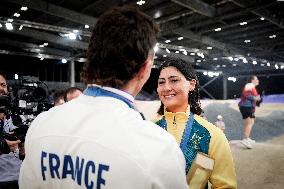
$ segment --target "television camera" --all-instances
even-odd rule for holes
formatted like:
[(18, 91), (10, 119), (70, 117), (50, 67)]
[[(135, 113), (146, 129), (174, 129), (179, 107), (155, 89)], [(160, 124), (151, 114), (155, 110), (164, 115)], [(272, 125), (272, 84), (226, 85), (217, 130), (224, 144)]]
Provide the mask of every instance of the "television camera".
[(17, 127), (17, 128), (13, 130), (13, 134), (5, 133), (1, 133), (5, 139), (10, 140), (19, 140), (24, 143), (27, 130), (31, 123), (36, 117), (40, 113), (47, 110), (53, 106), (48, 100), (48, 90), (47, 86), (42, 82), (40, 82), (37, 78), (29, 76), (22, 76), (19, 80), (15, 80), (11, 87), (9, 91), (10, 91), (9, 96), (0, 95), (0, 113), (4, 113), (6, 116), (6, 120), (11, 118), (13, 125)]

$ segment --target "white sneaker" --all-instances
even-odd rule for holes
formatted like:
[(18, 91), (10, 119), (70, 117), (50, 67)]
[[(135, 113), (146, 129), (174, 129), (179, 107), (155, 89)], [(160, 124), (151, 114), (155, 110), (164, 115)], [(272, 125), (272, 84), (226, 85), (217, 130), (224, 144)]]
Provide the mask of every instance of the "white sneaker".
[(243, 139), (241, 142), (246, 148), (251, 149), (253, 148), (252, 144), (249, 139)]
[(256, 141), (250, 138), (247, 139), (251, 142), (249, 143), (255, 144), (256, 142)]

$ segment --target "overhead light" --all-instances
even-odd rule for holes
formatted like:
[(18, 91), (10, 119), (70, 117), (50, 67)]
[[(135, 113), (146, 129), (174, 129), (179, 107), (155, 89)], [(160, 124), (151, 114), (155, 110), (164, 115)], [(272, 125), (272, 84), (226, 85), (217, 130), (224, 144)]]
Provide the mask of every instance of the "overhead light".
[(197, 56), (201, 56), (199, 57), (204, 58), (205, 57), (203, 53), (197, 53)]
[(64, 57), (61, 61), (63, 64), (67, 63), (67, 61)]
[(177, 38), (178, 40), (182, 40), (184, 38), (182, 36)]
[(163, 55), (163, 57), (167, 57), (167, 55)]
[(279, 67), (276, 63), (275, 65), (275, 68), (278, 69), (279, 69)]
[(144, 0), (140, 0), (136, 2), (138, 3), (137, 4), (140, 6), (141, 6), (146, 3), (145, 2)]
[(266, 19), (263, 17), (261, 17), (260, 20), (262, 20), (262, 21)]
[(231, 61), (233, 61), (233, 57), (229, 57), (227, 58)]
[(86, 30), (87, 29), (89, 28), (89, 25), (86, 25), (84, 26)]
[(154, 18), (156, 19), (160, 17), (161, 17), (161, 13), (162, 12), (158, 11), (154, 14)]
[(214, 61), (218, 60), (218, 58), (213, 58)]
[(185, 55), (187, 55), (187, 51), (185, 50), (181, 52)]
[(41, 61), (44, 60), (44, 57), (41, 57), (40, 59)]
[(215, 32), (223, 30), (221, 28), (217, 28), (213, 30), (217, 31)]
[(276, 37), (275, 33), (274, 35), (270, 35), (269, 38), (272, 38), (270, 39), (275, 38), (276, 38)]
[[(207, 73), (209, 77), (214, 77), (215, 75), (216, 77), (215, 72), (210, 71)], [(218, 73), (218, 75), (219, 75), (219, 74)]]
[(44, 47), (43, 43), (42, 45), (39, 45), (39, 47), (43, 48)]
[(14, 13), (14, 15), (12, 16), (16, 17), (20, 17), (20, 14), (18, 13)]
[(231, 81), (236, 82), (236, 78), (234, 77), (228, 77), (228, 80)]
[(22, 30), (23, 26), (24, 25), (20, 25), (19, 30)]
[(17, 80), (18, 80), (18, 74), (14, 74), (14, 79)]
[(193, 52), (191, 52), (190, 55), (194, 56), (196, 54)]
[(10, 23), (5, 23), (6, 29), (9, 30), (13, 30), (13, 25)]
[(2, 24), (0, 22), (0, 28), (2, 28)]
[(259, 65), (264, 66), (264, 64), (262, 63)]
[(244, 40), (245, 43), (250, 43), (252, 41), (250, 40)]
[(48, 46), (48, 43), (46, 42), (42, 44), (45, 46)]
[(197, 62), (201, 62), (202, 61), (198, 59)]
[(78, 59), (78, 62), (86, 62), (87, 60), (88, 59), (82, 57)]
[(248, 23), (246, 22), (241, 22), (240, 25), (246, 25)]
[(77, 36), (75, 36), (77, 35), (73, 33), (70, 33), (62, 35), (66, 37), (67, 37), (71, 40), (75, 40)]
[(210, 46), (208, 46), (207, 49), (210, 50), (213, 48)]
[(233, 64), (234, 68), (236, 65), (237, 64)]
[(25, 11), (29, 10), (28, 9), (28, 7), (24, 6), (22, 6), (20, 10)]
[(279, 68), (284, 69), (284, 65), (280, 65), (282, 66)]
[(166, 52), (169, 53), (170, 53), (170, 51), (167, 47), (166, 49)]
[(243, 63), (248, 63), (248, 62), (246, 58), (243, 58)]
[(218, 76), (221, 74), (219, 72), (207, 71), (209, 72), (204, 73), (206, 72), (203, 72), (204, 75), (208, 75), (210, 77)]
[(222, 67), (226, 67), (226, 65), (222, 65)]
[(180, 52), (178, 50), (174, 52), (178, 54)]
[(267, 66), (270, 67), (270, 63), (268, 61)]
[(254, 61), (252, 62), (255, 66), (257, 63), (257, 61), (253, 60)]
[(165, 43), (170, 43), (172, 41), (170, 40), (166, 40)]
[(220, 65), (216, 65), (216, 68), (220, 68)]

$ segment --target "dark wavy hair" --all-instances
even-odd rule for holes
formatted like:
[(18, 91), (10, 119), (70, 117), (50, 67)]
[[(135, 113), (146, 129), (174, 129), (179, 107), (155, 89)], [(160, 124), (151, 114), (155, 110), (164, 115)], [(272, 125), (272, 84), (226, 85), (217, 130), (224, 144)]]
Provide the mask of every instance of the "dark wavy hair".
[(153, 48), (157, 41), (157, 37), (159, 30), (158, 25), (148, 16), (140, 11), (136, 8), (128, 6), (122, 7), (115, 7), (101, 15), (97, 22), (97, 23), (92, 32), (87, 53), (87, 61), (84, 65), (81, 72), (81, 80), (87, 84), (94, 83), (100, 85), (120, 88), (135, 76), (148, 58), (149, 53), (153, 53)]
[[(190, 111), (195, 114), (200, 115), (203, 111), (201, 107), (199, 91), (200, 86), (198, 80), (198, 79), (193, 68), (190, 63), (188, 63), (181, 59), (167, 58), (164, 62), (159, 69), (159, 75), (161, 71), (161, 70), (168, 67), (175, 67), (178, 71), (182, 73), (187, 80), (190, 81), (193, 79), (197, 80), (196, 81), (196, 85), (194, 90), (189, 93), (188, 97), (188, 101), (190, 105)], [(164, 105), (161, 101), (161, 105), (157, 113), (161, 115), (165, 114), (164, 113)]]

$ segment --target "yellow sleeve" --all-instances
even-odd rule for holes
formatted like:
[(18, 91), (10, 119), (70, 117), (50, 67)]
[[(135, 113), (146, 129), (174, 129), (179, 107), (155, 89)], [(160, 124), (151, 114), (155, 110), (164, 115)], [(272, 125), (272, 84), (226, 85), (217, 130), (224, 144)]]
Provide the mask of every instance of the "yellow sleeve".
[(214, 167), (210, 177), (209, 180), (212, 185), (212, 188), (217, 189), (233, 189), (237, 188), (237, 185), (235, 168), (229, 144), (227, 139), (223, 132), (215, 126), (202, 118), (198, 116), (196, 116), (196, 120), (207, 129), (210, 133), (211, 137), (208, 154), (210, 158), (214, 159)]

